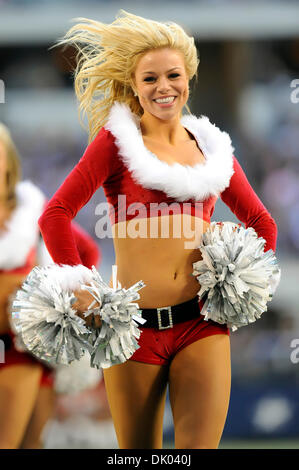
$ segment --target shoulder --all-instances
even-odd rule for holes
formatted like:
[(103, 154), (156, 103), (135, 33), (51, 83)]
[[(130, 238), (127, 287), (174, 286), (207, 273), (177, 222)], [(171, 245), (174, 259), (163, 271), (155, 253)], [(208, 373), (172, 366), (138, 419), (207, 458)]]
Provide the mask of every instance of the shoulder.
[(195, 137), (205, 146), (209, 153), (215, 153), (220, 152), (226, 155), (228, 159), (232, 160), (234, 150), (231, 139), (228, 133), (222, 130), (217, 126), (211, 122), (207, 116), (184, 115), (181, 119), (182, 125), (187, 128), (190, 132), (194, 133)]
[(121, 103), (116, 101), (111, 108), (109, 114), (108, 119), (104, 127), (106, 131), (110, 133), (113, 138), (116, 145), (121, 151), (125, 148), (130, 150), (132, 147), (136, 146), (136, 143), (142, 144), (142, 138), (139, 127), (139, 123), (140, 119), (132, 112), (129, 106), (125, 103)]
[(79, 162), (80, 166), (84, 165), (93, 166), (98, 167), (96, 166), (107, 164), (112, 161), (115, 154), (117, 154), (118, 150), (115, 144), (115, 139), (113, 135), (109, 130), (104, 127), (102, 127), (93, 140), (87, 146), (84, 153), (81, 158)]
[(97, 147), (105, 148), (107, 150), (115, 150), (115, 138), (111, 131), (104, 126), (105, 127), (102, 127), (93, 140), (88, 146), (88, 148)]
[(228, 133), (222, 130), (217, 126), (211, 122), (207, 116), (184, 115), (181, 119), (181, 124), (193, 134), (206, 158), (206, 164), (204, 170), (204, 178), (206, 181), (210, 180), (210, 187), (214, 189), (214, 194), (220, 194), (223, 190), (229, 186), (231, 178), (234, 173), (235, 160), (234, 153), (234, 148), (230, 137)]

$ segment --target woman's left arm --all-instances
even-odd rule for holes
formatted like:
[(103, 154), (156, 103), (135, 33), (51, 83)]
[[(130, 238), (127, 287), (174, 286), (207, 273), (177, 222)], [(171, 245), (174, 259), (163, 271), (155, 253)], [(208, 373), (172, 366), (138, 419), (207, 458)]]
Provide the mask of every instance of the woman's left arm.
[(83, 265), (89, 268), (93, 266), (98, 267), (101, 261), (101, 252), (97, 244), (91, 236), (79, 225), (72, 220), (71, 226), (74, 237), (81, 260)]
[(246, 228), (251, 227), (257, 232), (258, 237), (263, 237), (266, 242), (264, 249), (264, 251), (271, 249), (275, 252), (276, 248), (277, 232), (277, 225), (269, 212), (255, 193), (237, 159), (233, 156), (234, 164), (233, 162), (234, 173), (231, 178), (229, 186), (220, 194), (221, 200), (227, 205), (240, 221), (244, 223)]
[[(71, 224), (72, 233), (83, 265), (90, 269), (93, 265), (97, 268), (100, 264), (102, 258), (101, 251), (97, 244), (91, 236), (76, 222), (72, 221)], [(43, 265), (51, 263), (52, 259), (49, 254), (44, 242), (40, 231), (40, 241), (41, 245), (39, 247), (40, 249), (41, 259), (36, 261), (38, 265), (40, 260)], [(43, 211), (45, 209), (49, 201), (45, 200)]]

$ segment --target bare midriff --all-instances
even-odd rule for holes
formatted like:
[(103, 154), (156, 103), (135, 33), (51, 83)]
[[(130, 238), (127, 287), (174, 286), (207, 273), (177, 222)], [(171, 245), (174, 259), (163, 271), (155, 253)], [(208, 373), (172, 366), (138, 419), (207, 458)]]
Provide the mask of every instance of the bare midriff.
[[(201, 252), (197, 247), (200, 242), (202, 234), (209, 228), (209, 223), (197, 217), (185, 214), (176, 214), (137, 220), (143, 223), (143, 229), (146, 222), (147, 230), (143, 230), (142, 236), (133, 238), (130, 229), (130, 221), (120, 222), (112, 226), (115, 254), (115, 263), (117, 267), (117, 279), (123, 288), (128, 288), (142, 279), (146, 286), (139, 290), (140, 298), (137, 302), (140, 308), (153, 308), (178, 304), (194, 298), (200, 289), (200, 285), (193, 274), (193, 263), (201, 259)], [(127, 233), (126, 237), (120, 238), (117, 233)], [(109, 284), (112, 288), (112, 276)], [(169, 226), (169, 235), (166, 231)]]
[(0, 273), (0, 287), (1, 285), (0, 292), (0, 334), (6, 333), (10, 329), (9, 314), (10, 314), (9, 309), (10, 296), (21, 286), (25, 278), (24, 274), (12, 274)]

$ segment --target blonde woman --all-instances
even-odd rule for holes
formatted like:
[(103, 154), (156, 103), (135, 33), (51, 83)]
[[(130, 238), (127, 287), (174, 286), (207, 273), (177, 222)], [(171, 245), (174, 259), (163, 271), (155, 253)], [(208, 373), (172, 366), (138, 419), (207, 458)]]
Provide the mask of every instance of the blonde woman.
[[(51, 200), (39, 222), (45, 242), (55, 262), (77, 265), (82, 263), (71, 235), (71, 220), (99, 187), (103, 186), (110, 210), (118, 278), (125, 289), (141, 279), (147, 286), (140, 291), (139, 307), (147, 321), (143, 327), (138, 349), (128, 361), (104, 370), (106, 390), (120, 448), (161, 448), (163, 416), (167, 384), (173, 414), (176, 448), (217, 448), (223, 431), (229, 404), (231, 375), (229, 330), (226, 326), (203, 320), (197, 295), (200, 285), (192, 275), (193, 263), (202, 258), (196, 246), (203, 232), (208, 228), (218, 195), (246, 226), (251, 226), (267, 240), (266, 249), (276, 248), (276, 224), (249, 184), (233, 152), (229, 136), (210, 123), (207, 117), (181, 116), (189, 96), (189, 82), (197, 72), (198, 60), (194, 41), (177, 24), (156, 22), (123, 12), (111, 25), (84, 19), (70, 30), (60, 43), (76, 45), (80, 53), (76, 72), (75, 87), (81, 109), (88, 116), (90, 143), (83, 156)], [(76, 307), (80, 315), (91, 301), (88, 293), (79, 290)], [(192, 243), (184, 231), (187, 226), (195, 234)], [(165, 237), (165, 225), (169, 230)], [(63, 231), (64, 237), (57, 236)]]
[[(51, 415), (53, 406), (53, 374), (51, 369), (20, 348), (20, 343), (11, 329), (9, 317), (10, 297), (22, 284), (27, 275), (38, 262), (39, 230), (37, 222), (45, 206), (46, 199), (39, 189), (29, 181), (20, 181), (21, 173), (21, 166), (17, 151), (8, 128), (0, 123), (0, 339), (4, 344), (4, 362), (0, 362), (0, 448), (38, 448), (42, 445), (41, 440), (41, 433), (45, 424)], [(99, 251), (95, 242), (81, 229), (73, 225), (72, 230), (84, 264), (89, 267), (98, 262), (99, 256)]]

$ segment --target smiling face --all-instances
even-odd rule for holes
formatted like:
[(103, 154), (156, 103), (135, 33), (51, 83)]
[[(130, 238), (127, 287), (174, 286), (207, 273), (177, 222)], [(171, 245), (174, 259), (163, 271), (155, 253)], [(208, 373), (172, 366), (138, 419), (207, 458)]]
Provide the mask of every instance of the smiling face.
[(186, 72), (183, 54), (180, 51), (168, 48), (152, 50), (143, 55), (138, 62), (135, 70), (134, 81), (140, 104), (144, 111), (144, 114), (149, 113), (159, 119), (166, 120), (172, 119), (180, 115), (182, 110), (188, 99), (189, 93), (188, 83), (189, 79)]

